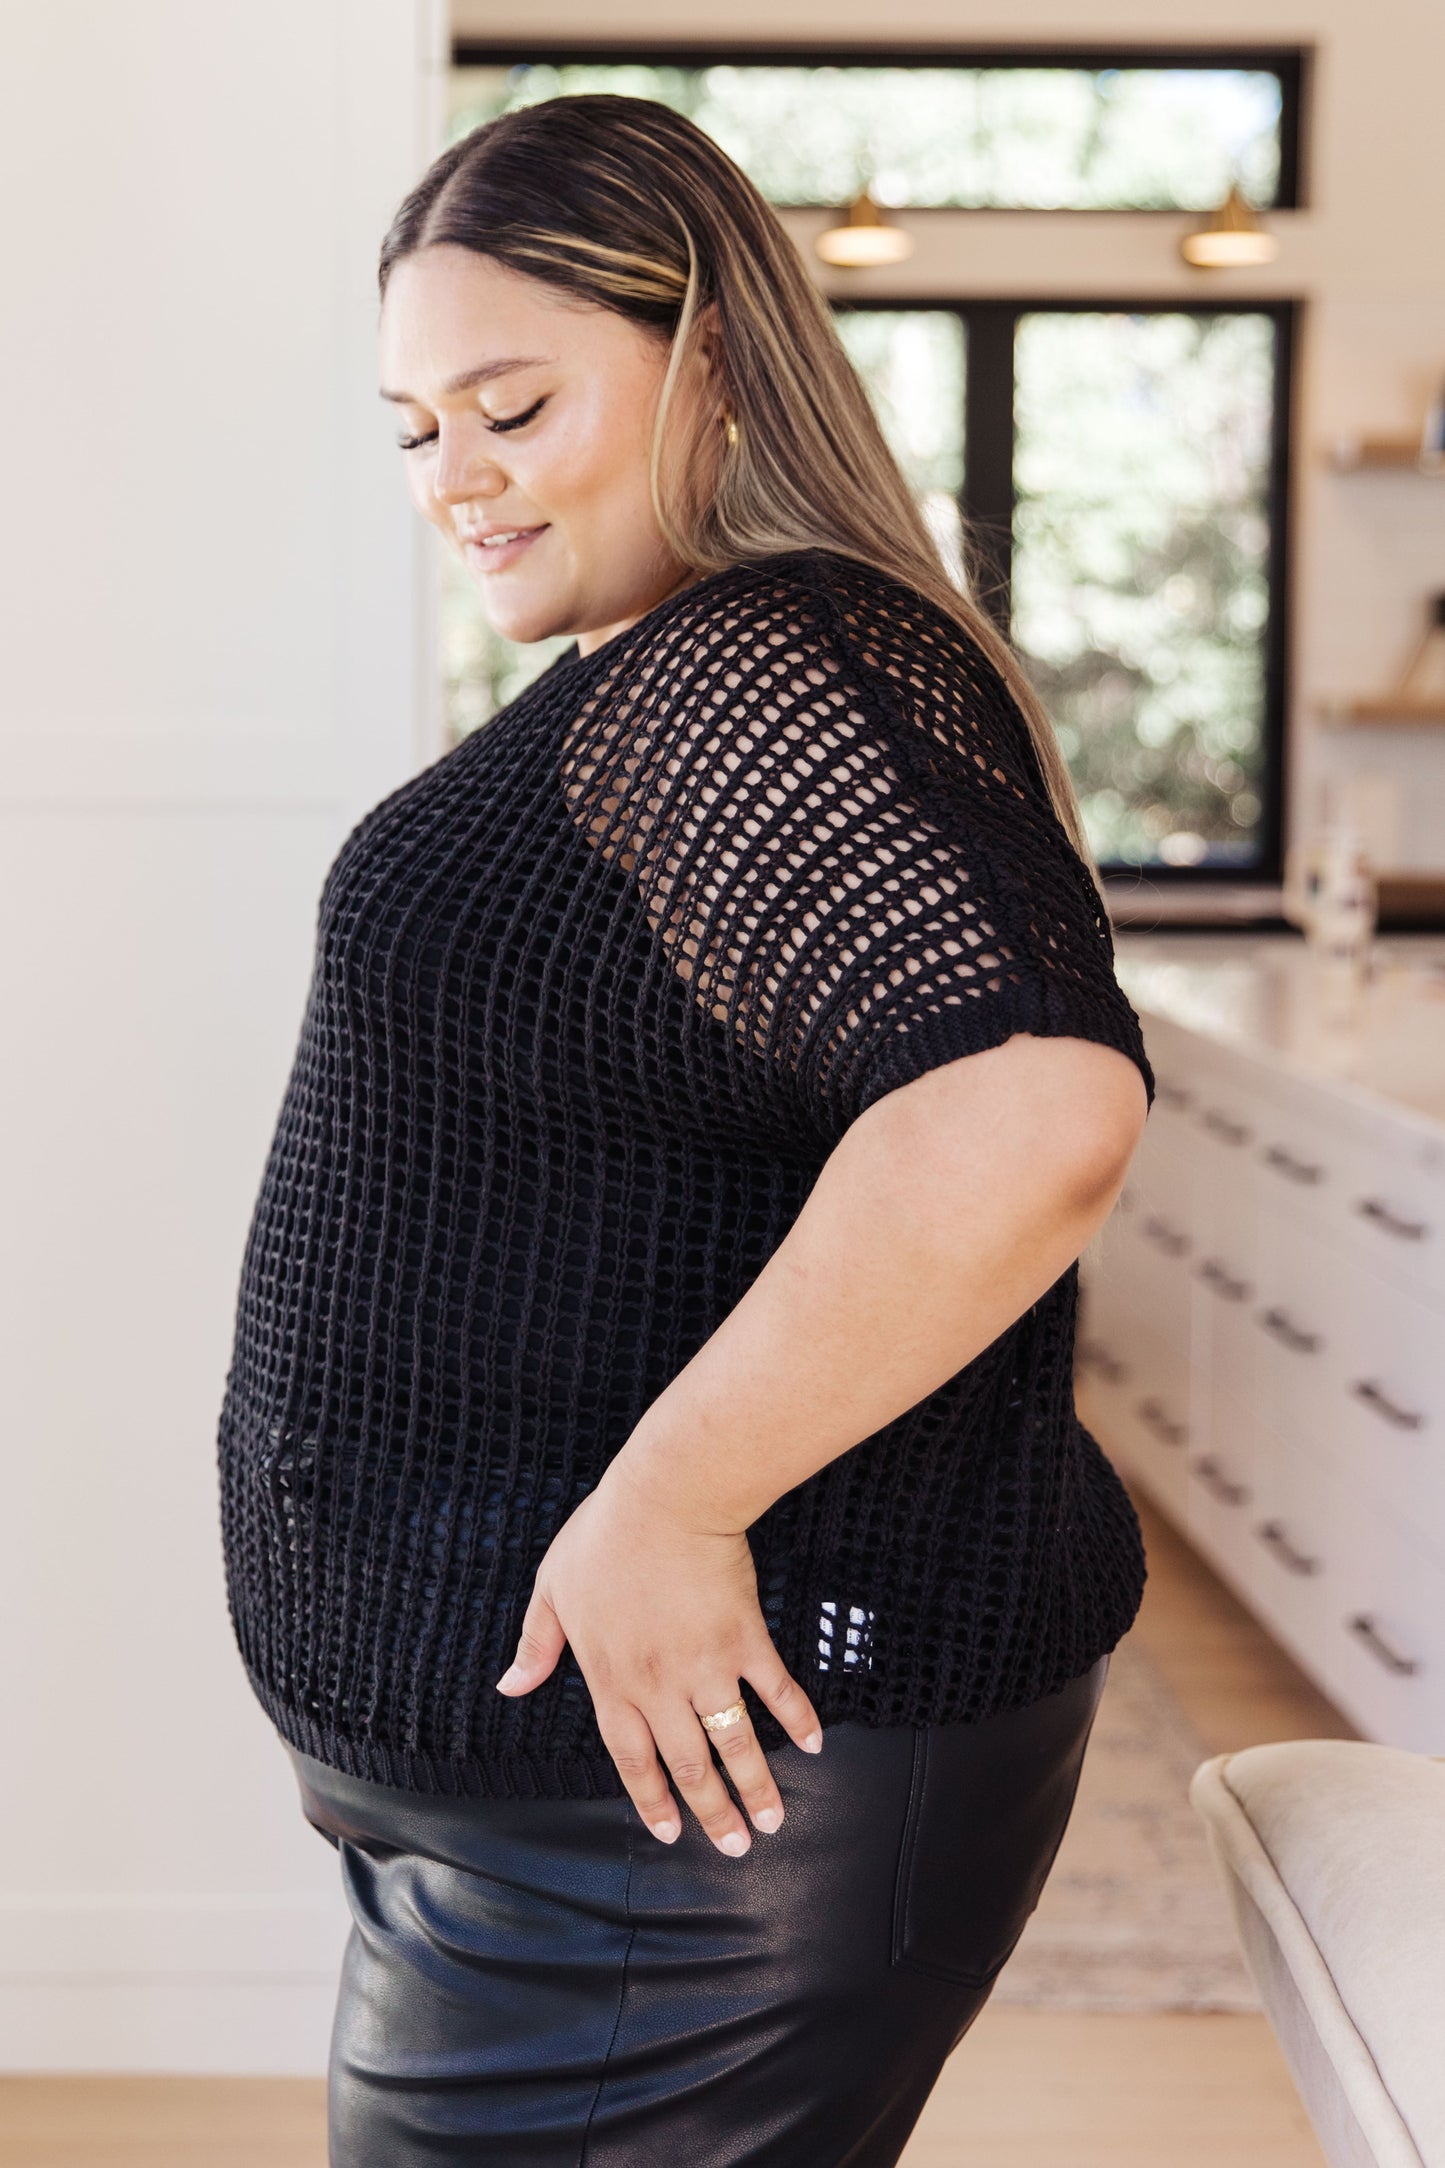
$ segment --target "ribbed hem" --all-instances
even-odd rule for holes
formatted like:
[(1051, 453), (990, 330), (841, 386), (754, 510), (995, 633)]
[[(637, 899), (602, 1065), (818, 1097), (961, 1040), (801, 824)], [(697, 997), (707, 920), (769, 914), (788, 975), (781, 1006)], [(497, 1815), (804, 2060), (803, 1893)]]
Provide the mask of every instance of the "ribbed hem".
[(483, 1763), (472, 1758), (442, 1758), (422, 1750), (351, 1739), (271, 1692), (248, 1666), (247, 1675), (258, 1700), (284, 1741), (314, 1759), (361, 1780), (429, 1796), (528, 1799), (617, 1798), (625, 1791), (612, 1758), (604, 1752), (600, 1760), (583, 1754), (545, 1756), (507, 1749)]
[[(619, 1798), (626, 1793), (610, 1754), (597, 1758), (580, 1753), (546, 1756), (513, 1749), (501, 1751), (485, 1760), (443, 1758), (420, 1750), (352, 1740), (268, 1692), (247, 1667), (253, 1690), (283, 1740), (309, 1757), (355, 1778), (426, 1796), (514, 1799)], [(880, 1720), (860, 1707), (828, 1711), (815, 1684), (811, 1695), (824, 1730), (847, 1720), (874, 1728), (951, 1722), (975, 1724), (1056, 1693), (1114, 1649), (1138, 1613), (1138, 1589), (1111, 1620), (1097, 1619), (1095, 1634), (1077, 1636), (1058, 1649), (1051, 1663), (1016, 1666), (1012, 1687), (1003, 1687), (967, 1715), (924, 1713)], [(768, 1754), (788, 1743), (789, 1734), (745, 1686), (759, 1744)]]

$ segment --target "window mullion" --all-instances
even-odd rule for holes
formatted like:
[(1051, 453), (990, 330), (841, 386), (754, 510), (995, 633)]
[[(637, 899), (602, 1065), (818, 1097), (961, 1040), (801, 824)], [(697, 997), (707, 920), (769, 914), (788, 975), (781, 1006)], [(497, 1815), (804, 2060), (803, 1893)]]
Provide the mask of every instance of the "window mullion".
[(1013, 304), (976, 303), (963, 310), (966, 327), (966, 370), (963, 513), (975, 565), (976, 597), (1006, 634), (1009, 629), (1014, 501), (1014, 341), (1018, 310)]

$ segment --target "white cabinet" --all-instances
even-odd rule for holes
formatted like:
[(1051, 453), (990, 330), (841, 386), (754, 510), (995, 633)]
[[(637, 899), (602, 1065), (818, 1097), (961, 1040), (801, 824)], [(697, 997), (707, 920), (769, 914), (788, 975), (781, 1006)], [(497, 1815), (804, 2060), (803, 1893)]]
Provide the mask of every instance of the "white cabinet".
[(1104, 1444), (1368, 1738), (1419, 1750), (1445, 1753), (1445, 1126), (1344, 1088), (1194, 1017), (1187, 1023), (1131, 988), (1157, 1078), (1157, 1097), (1117, 1211), (1081, 1261), (1080, 1376)]

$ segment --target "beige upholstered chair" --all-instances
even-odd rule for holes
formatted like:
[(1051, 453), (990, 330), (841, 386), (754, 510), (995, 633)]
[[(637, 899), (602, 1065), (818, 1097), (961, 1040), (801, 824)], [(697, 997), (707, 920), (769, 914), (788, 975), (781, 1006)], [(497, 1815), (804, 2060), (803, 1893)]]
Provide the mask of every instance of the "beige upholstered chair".
[(1311, 1741), (1261, 1746), (1210, 1760), (1197, 1771), (1190, 1789), (1230, 1894), (1241, 1941), (1268, 2013), (1332, 2168), (1445, 2168), (1445, 1760), (1363, 1743)]

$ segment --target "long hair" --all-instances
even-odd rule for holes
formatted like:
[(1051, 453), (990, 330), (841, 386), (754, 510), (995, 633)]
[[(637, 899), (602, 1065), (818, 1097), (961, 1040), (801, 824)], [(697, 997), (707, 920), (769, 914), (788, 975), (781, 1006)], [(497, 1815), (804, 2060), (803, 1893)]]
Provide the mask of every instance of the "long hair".
[[(1103, 897), (1102, 884), (1055, 731), (1012, 646), (985, 611), (951, 580), (822, 297), (775, 211), (738, 166), (695, 123), (657, 102), (631, 95), (560, 96), (484, 123), (439, 156), (397, 212), (380, 252), (380, 290), (398, 261), (427, 245), (459, 245), (647, 327), (670, 345), (651, 449), (652, 496), (661, 531), (675, 556), (699, 575), (820, 546), (893, 576), (959, 623), (998, 671), (1026, 721), (1054, 811)], [(708, 304), (715, 304), (719, 346), (687, 423), (669, 421), (674, 395)], [(736, 423), (720, 465), (704, 456), (729, 412)], [(966, 539), (970, 580), (977, 557)]]

